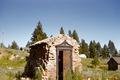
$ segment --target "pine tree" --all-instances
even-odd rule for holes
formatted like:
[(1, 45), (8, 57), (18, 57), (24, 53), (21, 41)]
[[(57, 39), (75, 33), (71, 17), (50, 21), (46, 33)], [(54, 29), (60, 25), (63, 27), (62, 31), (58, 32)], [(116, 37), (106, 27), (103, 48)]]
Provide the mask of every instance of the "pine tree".
[(88, 45), (83, 38), (81, 41), (80, 47), (80, 51), (79, 52), (83, 54), (86, 54), (87, 57), (89, 57), (89, 50)]
[(109, 50), (107, 46), (108, 45), (104, 45), (103, 49), (102, 50), (102, 56), (103, 58), (107, 58), (109, 55)]
[(15, 49), (18, 50), (19, 48), (16, 42), (14, 41), (13, 40), (11, 47), (11, 49)]
[(38, 24), (34, 31), (32, 35), (31, 41), (33, 41), (30, 43), (35, 43), (36, 42), (44, 39), (48, 37), (47, 36), (45, 32), (43, 32), (42, 25), (39, 21)]
[(68, 32), (69, 37), (72, 37), (72, 33), (70, 29)]
[(78, 35), (75, 29), (72, 34), (73, 39), (74, 39), (79, 43), (80, 43)]
[(101, 44), (98, 42), (96, 45), (96, 49), (98, 53), (97, 56), (100, 56), (101, 54)]
[(98, 58), (96, 57), (94, 57), (91, 63), (93, 66), (94, 67), (96, 68), (97, 64), (98, 66), (100, 62)]
[(63, 27), (61, 27), (60, 30), (60, 34), (65, 34), (64, 31)]
[(116, 49), (113, 41), (109, 40), (108, 46), (110, 54), (113, 56), (116, 56), (117, 54), (117, 50)]
[(7, 45), (9, 46), (6, 48), (11, 49), (11, 45)]
[(2, 43), (0, 43), (0, 48), (6, 48), (4, 44)]
[(96, 42), (95, 41), (91, 41), (89, 45), (89, 53), (90, 51), (89, 55), (91, 59), (92, 58), (97, 57), (97, 53), (98, 53), (96, 49)]
[(28, 47), (32, 44), (31, 43), (29, 40), (26, 45), (26, 47)]

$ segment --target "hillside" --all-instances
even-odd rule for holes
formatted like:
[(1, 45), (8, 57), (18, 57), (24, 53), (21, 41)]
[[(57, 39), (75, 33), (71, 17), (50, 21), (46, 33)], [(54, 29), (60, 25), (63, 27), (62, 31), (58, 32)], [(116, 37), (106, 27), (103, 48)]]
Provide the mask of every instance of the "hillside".
[(6, 49), (0, 48), (0, 80), (13, 80), (15, 78), (15, 74), (19, 72), (23, 72), (25, 64), (26, 64), (26, 59), (25, 61), (26, 56), (30, 55), (25, 51), (16, 50), (10, 49)]
[[(15, 78), (16, 74), (21, 73), (25, 70), (24, 69), (26, 62), (25, 57), (29, 55), (30, 54), (25, 51), (16, 50), (10, 49), (6, 49), (0, 48), (0, 80), (16, 80)], [(106, 65), (107, 61), (105, 59), (101, 59), (100, 62), (100, 64), (95, 68), (93, 68), (91, 63), (92, 59), (90, 58), (86, 58), (88, 59), (82, 59), (81, 64), (82, 62), (83, 68), (83, 69), (80, 75), (76, 77), (81, 77), (80, 80), (87, 80), (90, 78), (92, 80), (119, 80), (120, 78), (120, 72), (119, 70), (115, 71), (108, 71), (107, 67), (107, 63)], [(79, 80), (79, 79), (80, 78), (76, 79), (74, 80)]]

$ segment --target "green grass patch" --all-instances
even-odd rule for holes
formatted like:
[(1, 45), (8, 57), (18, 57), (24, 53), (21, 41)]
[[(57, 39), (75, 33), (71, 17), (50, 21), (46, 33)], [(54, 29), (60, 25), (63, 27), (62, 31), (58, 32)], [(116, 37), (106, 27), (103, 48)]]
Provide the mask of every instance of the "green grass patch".
[[(24, 57), (28, 56), (28, 53), (24, 51), (16, 50), (12, 49), (8, 49), (0, 48), (0, 54), (1, 52), (0, 57), (1, 55), (0, 60), (0, 80), (14, 80), (15, 78), (16, 72), (21, 71), (23, 71), (24, 68), (26, 63), (26, 58)], [(10, 61), (10, 57), (13, 55), (18, 55), (19, 57), (14, 60), (15, 59), (11, 60)]]

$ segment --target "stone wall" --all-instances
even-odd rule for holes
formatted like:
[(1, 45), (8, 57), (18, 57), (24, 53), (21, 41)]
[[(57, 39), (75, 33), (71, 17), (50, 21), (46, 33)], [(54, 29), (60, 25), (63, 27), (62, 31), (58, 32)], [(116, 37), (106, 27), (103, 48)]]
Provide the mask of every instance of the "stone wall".
[[(58, 45), (65, 41), (72, 46), (73, 46), (72, 53), (72, 69), (74, 72), (77, 68), (78, 71), (78, 68), (80, 72), (82, 67), (81, 62), (81, 60), (79, 56), (79, 43), (78, 45), (77, 41), (70, 37), (66, 35), (61, 35), (60, 33), (60, 35), (53, 37), (48, 38), (41, 41), (39, 41), (34, 44), (29, 48), (31, 48), (30, 51), (30, 56), (28, 58), (27, 64), (25, 70), (25, 76), (26, 74), (29, 77), (31, 76), (29, 76), (28, 75), (30, 74), (28, 74), (31, 70), (30, 71), (31, 67), (32, 67), (32, 68), (34, 72), (34, 68), (37, 67), (41, 66), (42, 65), (44, 73), (43, 76), (45, 78), (51, 78), (52, 80), (56, 80), (56, 58), (57, 60), (56, 55), (56, 45)], [(32, 63), (33, 66), (31, 66), (31, 64)], [(44, 67), (45, 65), (45, 69)]]

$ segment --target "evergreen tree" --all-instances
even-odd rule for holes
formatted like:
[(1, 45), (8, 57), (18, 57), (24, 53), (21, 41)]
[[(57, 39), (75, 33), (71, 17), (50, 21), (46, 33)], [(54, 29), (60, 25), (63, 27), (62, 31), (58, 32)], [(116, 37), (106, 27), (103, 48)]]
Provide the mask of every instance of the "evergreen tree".
[(60, 30), (60, 34), (65, 34), (64, 31), (63, 27), (61, 27)]
[(102, 56), (103, 58), (107, 58), (109, 55), (109, 50), (107, 46), (108, 45), (104, 45), (103, 49), (102, 50)]
[(14, 41), (13, 40), (11, 47), (11, 49), (15, 49), (18, 50), (19, 48), (16, 42)]
[(6, 48), (4, 44), (2, 43), (0, 43), (0, 48)]
[(72, 33), (70, 29), (68, 32), (69, 37), (72, 37)]
[(81, 41), (80, 47), (80, 51), (79, 52), (83, 54), (86, 54), (87, 57), (89, 57), (89, 50), (88, 45), (83, 38)]
[(34, 31), (32, 35), (31, 41), (33, 41), (30, 43), (35, 43), (36, 42), (44, 39), (48, 37), (47, 36), (45, 32), (43, 32), (42, 25), (39, 21), (38, 24)]
[(108, 46), (110, 54), (113, 56), (116, 56), (117, 54), (117, 50), (116, 49), (113, 41), (109, 40)]
[(28, 47), (32, 44), (31, 43), (29, 40), (26, 45), (26, 47)]
[(96, 68), (97, 64), (98, 66), (100, 62), (98, 58), (96, 57), (95, 56), (91, 63), (93, 66), (94, 67)]
[(101, 54), (101, 46), (99, 42), (96, 44), (96, 49), (98, 53), (97, 56), (100, 56)]
[(97, 53), (96, 46), (96, 42), (94, 41), (90, 41), (89, 48), (89, 53), (90, 51), (89, 56), (91, 58), (97, 57)]
[(52, 37), (53, 37), (53, 35), (49, 36)]
[(72, 34), (73, 39), (74, 39), (79, 43), (80, 43), (78, 35), (75, 29)]
[(8, 49), (11, 49), (11, 45), (8, 45)]

